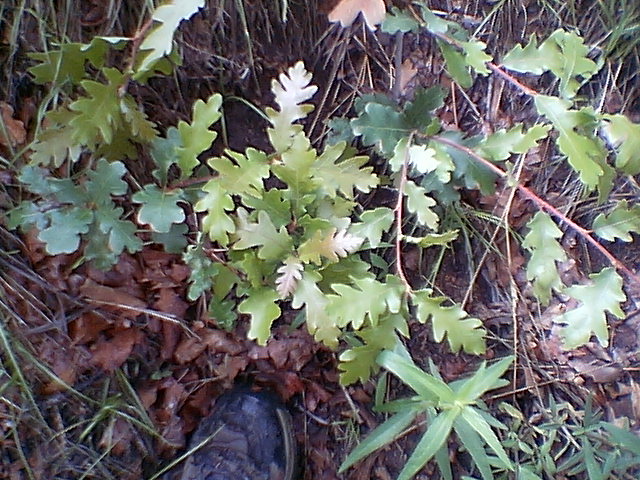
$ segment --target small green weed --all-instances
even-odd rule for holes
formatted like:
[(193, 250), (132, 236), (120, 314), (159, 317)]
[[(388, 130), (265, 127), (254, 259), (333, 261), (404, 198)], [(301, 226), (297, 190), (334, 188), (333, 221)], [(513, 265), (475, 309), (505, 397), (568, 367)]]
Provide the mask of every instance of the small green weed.
[[(378, 358), (378, 363), (412, 388), (418, 394), (408, 399), (395, 400), (382, 405), (378, 410), (393, 413), (391, 417), (375, 429), (346, 458), (340, 468), (341, 473), (372, 452), (396, 440), (413, 420), (420, 414), (426, 414), (426, 430), (397, 478), (401, 480), (409, 480), (435, 456), (442, 478), (453, 479), (449, 462), (447, 443), (451, 433), (455, 432), (461, 443), (470, 455), (484, 480), (493, 479), (492, 466), (498, 465), (509, 470), (514, 468), (493, 429), (507, 429), (504, 425), (489, 414), (480, 402), (481, 396), (487, 391), (505, 386), (508, 382), (500, 378), (512, 363), (513, 358), (505, 358), (488, 367), (483, 363), (470, 378), (446, 384), (438, 374), (436, 367), (432, 365), (432, 374), (422, 371), (406, 356), (386, 350)], [(497, 457), (492, 459), (487, 452), (487, 447)]]

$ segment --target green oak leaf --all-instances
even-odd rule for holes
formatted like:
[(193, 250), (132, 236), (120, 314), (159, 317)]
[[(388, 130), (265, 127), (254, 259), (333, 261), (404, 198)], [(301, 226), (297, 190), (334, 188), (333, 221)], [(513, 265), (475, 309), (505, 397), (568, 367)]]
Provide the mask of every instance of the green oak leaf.
[(154, 231), (162, 233), (169, 232), (172, 224), (184, 222), (185, 217), (184, 210), (178, 204), (182, 199), (182, 190), (178, 189), (171, 191), (165, 191), (159, 188), (154, 184), (149, 184), (131, 197), (134, 202), (142, 204), (138, 212), (137, 218), (140, 223), (150, 225)]
[(84, 44), (78, 43), (62, 43), (59, 49), (46, 52), (29, 53), (28, 56), (41, 63), (27, 69), (34, 77), (34, 81), (40, 85), (52, 82), (57, 84), (61, 84), (69, 80), (76, 85), (86, 76), (85, 67), (85, 63), (87, 58), (83, 51)]
[(321, 342), (332, 348), (337, 347), (340, 330), (336, 324), (336, 320), (327, 314), (326, 307), (329, 302), (325, 295), (318, 286), (318, 282), (323, 279), (319, 273), (310, 271), (304, 271), (301, 278), (298, 282), (297, 287), (293, 293), (292, 307), (298, 309), (304, 306), (306, 323), (309, 333), (313, 335), (316, 341)]
[[(600, 185), (600, 181), (608, 172), (613, 170), (606, 162), (607, 153), (601, 141), (593, 134), (591, 126), (594, 121), (594, 116), (588, 109), (570, 110), (571, 102), (555, 97), (543, 95), (536, 95), (534, 99), (538, 112), (552, 122), (559, 134), (557, 144), (561, 152), (566, 155), (570, 164), (579, 175), (582, 182), (591, 190)], [(580, 130), (586, 130), (586, 134), (582, 134)]]
[(192, 173), (194, 168), (201, 164), (198, 157), (201, 153), (210, 148), (217, 136), (217, 132), (210, 130), (211, 125), (216, 122), (221, 118), (220, 108), (222, 104), (222, 96), (217, 93), (210, 96), (206, 102), (200, 99), (195, 102), (192, 109), (192, 120), (191, 124), (184, 121), (180, 121), (177, 126), (181, 140), (181, 145), (176, 147), (176, 152), (178, 156), (177, 165), (180, 167), (182, 178), (188, 178)]
[(258, 212), (258, 219), (257, 223), (249, 223), (247, 210), (240, 208), (237, 211), (237, 221), (236, 234), (240, 239), (233, 244), (233, 249), (238, 250), (242, 250), (258, 246), (258, 257), (263, 260), (277, 260), (290, 253), (293, 247), (293, 242), (284, 225), (277, 231), (268, 214), (262, 210)]
[(75, 143), (88, 146), (93, 149), (96, 144), (105, 143), (110, 144), (114, 138), (114, 133), (121, 126), (123, 119), (119, 101), (120, 95), (120, 89), (125, 81), (125, 74), (114, 68), (103, 68), (103, 72), (107, 80), (106, 84), (90, 80), (81, 81), (81, 85), (88, 95), (77, 100), (69, 105), (69, 109), (77, 114), (71, 119), (70, 124), (74, 129), (72, 137)]
[(290, 224), (292, 220), (291, 205), (290, 199), (284, 198), (284, 192), (279, 189), (272, 189), (262, 193), (262, 197), (247, 196), (243, 199), (246, 206), (256, 210), (261, 210), (267, 213), (273, 224), (276, 229)]
[(140, 75), (152, 70), (160, 59), (171, 53), (173, 46), (173, 38), (175, 32), (182, 21), (188, 19), (200, 10), (205, 4), (204, 0), (182, 0), (179, 2), (170, 2), (156, 8), (152, 15), (152, 20), (157, 23), (149, 33), (145, 37), (140, 46), (140, 50), (147, 53), (142, 55), (142, 59), (136, 70), (136, 74)]
[(124, 164), (118, 161), (110, 162), (104, 159), (100, 159), (96, 164), (95, 169), (87, 171), (88, 180), (85, 185), (88, 195), (92, 202), (98, 205), (111, 204), (111, 195), (120, 196), (126, 194), (128, 187), (126, 182), (121, 178), (126, 174), (127, 170)]
[(379, 183), (378, 177), (373, 173), (373, 167), (363, 167), (368, 161), (368, 156), (358, 156), (342, 159), (342, 155), (346, 146), (344, 141), (335, 145), (328, 147), (317, 159), (313, 164), (310, 172), (314, 179), (317, 180), (324, 190), (328, 190), (330, 195), (334, 196), (336, 192), (340, 192), (349, 199), (354, 199), (354, 189), (364, 193), (368, 192)]
[(529, 230), (521, 245), (531, 253), (527, 266), (527, 279), (533, 282), (533, 289), (536, 296), (542, 305), (548, 305), (552, 291), (561, 292), (564, 287), (557, 268), (556, 262), (566, 261), (566, 253), (557, 240), (562, 237), (563, 233), (546, 213), (539, 212), (526, 224)]
[(394, 107), (378, 103), (370, 102), (365, 105), (363, 113), (357, 118), (351, 119), (351, 125), (354, 135), (362, 137), (363, 144), (367, 146), (374, 146), (383, 154), (390, 155), (394, 149), (399, 140), (410, 133), (410, 129), (406, 124), (404, 117)]
[(507, 131), (502, 129), (490, 135), (481, 141), (475, 148), (476, 153), (485, 158), (494, 161), (501, 161), (506, 160), (513, 154), (523, 154), (537, 146), (537, 142), (546, 137), (551, 127), (547, 125), (538, 124), (533, 126), (524, 133), (522, 132), (523, 126), (519, 124)]
[(140, 143), (144, 142), (149, 143), (158, 138), (158, 133), (155, 123), (149, 120), (147, 116), (131, 95), (127, 94), (120, 100), (120, 109), (129, 128), (131, 138)]
[(356, 335), (362, 341), (362, 345), (354, 346), (341, 353), (339, 357), (340, 383), (344, 385), (350, 385), (359, 380), (364, 383), (369, 380), (372, 375), (378, 372), (379, 366), (375, 361), (382, 350), (393, 350), (400, 341), (398, 333), (405, 337), (409, 337), (409, 329), (403, 314), (388, 314), (374, 327), (368, 326), (358, 331)]
[(202, 222), (202, 231), (208, 233), (211, 240), (219, 242), (222, 245), (227, 245), (229, 240), (228, 234), (235, 232), (235, 224), (233, 220), (227, 213), (235, 208), (233, 200), (226, 189), (222, 186), (218, 178), (215, 178), (206, 183), (202, 190), (207, 194), (195, 204), (194, 209), (197, 212), (207, 212)]
[(372, 210), (364, 211), (360, 216), (361, 222), (352, 225), (350, 229), (351, 233), (359, 237), (367, 239), (371, 248), (376, 248), (380, 245), (383, 233), (389, 230), (394, 220), (394, 213), (392, 209), (385, 207), (379, 207)]
[(150, 154), (158, 168), (152, 171), (153, 176), (159, 181), (162, 186), (166, 186), (168, 179), (168, 172), (170, 167), (178, 161), (178, 150), (182, 145), (182, 141), (179, 130), (174, 127), (170, 127), (166, 133), (166, 137), (157, 137), (152, 141)]
[(86, 208), (76, 207), (69, 207), (52, 210), (46, 213), (50, 222), (48, 227), (40, 231), (38, 238), (46, 244), (47, 253), (51, 255), (64, 254), (69, 254), (77, 251), (80, 243), (80, 235), (88, 232), (94, 217), (92, 212)]
[(394, 6), (387, 14), (381, 26), (381, 30), (385, 33), (394, 34), (398, 32), (416, 32), (420, 29), (421, 25), (408, 11), (402, 10)]
[(404, 192), (407, 202), (406, 206), (408, 211), (416, 215), (419, 224), (434, 230), (438, 229), (439, 218), (437, 214), (431, 210), (431, 207), (435, 206), (436, 202), (430, 197), (426, 195), (426, 189), (415, 184), (412, 180), (408, 180), (404, 186)]
[(563, 98), (573, 98), (580, 87), (594, 75), (600, 69), (600, 65), (588, 58), (589, 48), (585, 46), (581, 37), (574, 32), (569, 32), (559, 29), (554, 32), (538, 47), (534, 36), (531, 37), (529, 44), (523, 48), (518, 45), (508, 52), (503, 61), (503, 65), (510, 70), (527, 73), (533, 73), (539, 75), (549, 70), (560, 79), (560, 93)]
[(280, 308), (277, 303), (279, 299), (278, 293), (274, 290), (270, 288), (263, 287), (248, 289), (247, 296), (238, 306), (238, 312), (251, 315), (250, 326), (247, 336), (251, 339), (255, 339), (260, 345), (265, 345), (269, 337), (272, 323), (280, 316), (281, 312)]
[(183, 223), (178, 224), (172, 224), (169, 232), (151, 232), (151, 237), (154, 242), (163, 245), (165, 252), (177, 254), (184, 252), (188, 244), (187, 234), (189, 229), (187, 225)]
[(204, 293), (211, 290), (219, 270), (218, 264), (213, 262), (205, 253), (199, 236), (198, 240), (195, 245), (189, 245), (184, 252), (182, 256), (184, 263), (190, 268), (191, 272), (189, 279), (189, 288), (187, 294), (188, 299), (192, 301), (196, 300)]
[(55, 168), (60, 167), (67, 158), (73, 163), (79, 159), (82, 147), (73, 140), (73, 136), (74, 128), (68, 124), (67, 125), (50, 127), (39, 132), (35, 140), (30, 147), (32, 151), (30, 158), (33, 164), (43, 165), (47, 166), (52, 163)]
[(253, 196), (260, 197), (265, 188), (262, 180), (269, 176), (269, 164), (266, 154), (257, 150), (252, 148), (247, 148), (246, 155), (228, 150), (225, 152), (228, 157), (217, 157), (213, 158), (208, 161), (209, 166), (218, 172), (220, 176), (220, 183), (228, 192), (238, 194), (247, 194)]
[(354, 286), (343, 284), (333, 284), (331, 287), (335, 294), (329, 294), (325, 297), (330, 301), (326, 308), (329, 315), (336, 320), (336, 324), (342, 329), (350, 323), (354, 329), (359, 330), (368, 318), (368, 325), (377, 326), (382, 315), (386, 312), (395, 313), (399, 312), (404, 292), (402, 285), (392, 279), (389, 275), (388, 278), (389, 282), (383, 283), (369, 277), (356, 279)]
[(602, 115), (601, 129), (608, 140), (612, 147), (616, 149), (616, 168), (629, 175), (638, 175), (640, 172), (640, 124), (631, 122), (626, 116), (618, 114), (614, 115), (605, 115)]
[(558, 333), (563, 340), (563, 349), (572, 350), (588, 342), (594, 333), (600, 344), (605, 348), (608, 344), (609, 336), (606, 318), (606, 312), (608, 311), (619, 319), (625, 317), (620, 305), (626, 300), (626, 296), (622, 290), (622, 279), (613, 268), (606, 268), (597, 273), (589, 275), (591, 281), (590, 285), (578, 285), (567, 288), (565, 293), (580, 301), (580, 305), (576, 308), (565, 313), (553, 321), (560, 326)]
[(120, 255), (126, 247), (130, 254), (142, 250), (143, 245), (142, 240), (135, 235), (137, 228), (131, 221), (123, 220), (121, 218), (124, 211), (122, 207), (114, 207), (113, 204), (109, 205), (104, 204), (95, 210), (95, 219), (101, 232), (108, 236), (108, 248), (116, 255)]
[(614, 209), (607, 214), (599, 214), (595, 219), (593, 223), (593, 229), (597, 235), (606, 240), (610, 241), (614, 241), (618, 238), (626, 242), (630, 242), (633, 240), (631, 233), (640, 233), (640, 205), (629, 206), (627, 201), (624, 200), (617, 203)]
[(445, 68), (450, 77), (463, 88), (467, 89), (472, 86), (473, 82), (464, 54), (455, 47), (441, 40), (437, 40), (437, 44), (442, 54), (445, 61)]
[(448, 299), (444, 297), (433, 297), (430, 289), (414, 291), (410, 298), (412, 303), (416, 308), (416, 317), (423, 325), (431, 317), (434, 339), (441, 343), (446, 335), (450, 347), (453, 352), (457, 352), (462, 348), (466, 353), (481, 354), (485, 352), (486, 346), (484, 338), (486, 332), (482, 326), (480, 319), (472, 318), (458, 305), (445, 306), (441, 304)]
[(466, 64), (475, 70), (479, 75), (487, 75), (491, 72), (486, 65), (486, 63), (492, 61), (492, 57), (485, 52), (486, 46), (484, 42), (477, 40), (472, 40), (459, 43), (464, 53), (464, 57)]

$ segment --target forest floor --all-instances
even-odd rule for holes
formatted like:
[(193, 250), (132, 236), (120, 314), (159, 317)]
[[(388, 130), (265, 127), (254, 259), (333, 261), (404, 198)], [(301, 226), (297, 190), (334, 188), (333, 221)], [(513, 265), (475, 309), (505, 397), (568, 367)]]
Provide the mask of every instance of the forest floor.
[[(346, 387), (340, 386), (337, 353), (317, 342), (298, 321), (295, 309), (285, 310), (265, 347), (247, 339), (246, 323), (229, 332), (216, 327), (203, 299), (193, 302), (186, 299), (190, 271), (179, 254), (169, 253), (150, 243), (136, 254), (122, 254), (114, 268), (105, 272), (83, 261), (80, 254), (48, 256), (35, 232), (22, 234), (0, 227), (0, 477), (14, 480), (59, 478), (150, 479), (183, 450), (200, 419), (210, 411), (212, 399), (241, 381), (276, 391), (291, 410), (302, 459), (302, 477), (306, 479), (391, 479), (397, 476), (420, 437), (421, 424), (387, 448), (379, 450), (343, 474), (336, 473), (347, 453), (385, 418), (373, 409), (380, 377)], [(553, 316), (573, 306), (559, 296), (544, 310), (532, 301), (525, 273), (526, 252), (514, 246), (493, 219), (507, 218), (510, 229), (519, 232), (535, 213), (530, 204), (505, 186), (494, 194), (464, 193), (455, 213), (468, 228), (443, 258), (408, 247), (402, 252), (409, 282), (430, 278), (442, 294), (459, 303), (489, 331), (487, 352), (481, 357), (451, 352), (446, 344), (434, 342), (430, 328), (416, 322), (405, 345), (419, 367), (427, 369), (433, 361), (447, 383), (468, 375), (483, 361), (515, 353), (519, 368), (510, 373), (510, 385), (485, 398), (488, 409), (509, 426), (503, 442), (519, 439), (525, 461), (546, 462), (535, 450), (547, 448), (555, 464), (555, 478), (590, 478), (580, 461), (591, 415), (636, 430), (640, 427), (640, 288), (625, 284), (625, 317), (611, 322), (609, 347), (592, 342), (572, 352), (563, 352), (551, 334)], [(238, 2), (214, 2), (183, 25), (177, 38), (183, 58), (173, 75), (155, 79), (132, 92), (152, 120), (165, 129), (189, 117), (194, 100), (219, 92), (225, 96), (223, 142), (209, 153), (218, 153), (223, 146), (243, 151), (250, 146), (267, 150), (266, 121), (253, 110), (272, 105), (271, 80), (298, 60), (303, 60), (319, 90), (312, 100), (317, 110), (305, 121), (312, 140), (320, 145), (327, 133), (327, 119), (349, 114), (357, 94), (392, 91), (395, 75), (405, 75), (398, 96), (409, 99), (417, 87), (442, 86), (449, 93), (438, 115), (443, 123), (468, 134), (510, 127), (514, 122), (536, 120), (528, 100), (497, 78), (479, 78), (466, 92), (452, 83), (435, 53), (434, 40), (407, 32), (399, 50), (396, 36), (367, 29), (361, 17), (348, 28), (328, 21), (327, 14), (337, 2), (290, 2), (286, 24), (264, 1), (254, 0), (239, 15)], [(4, 85), (0, 90), (3, 120), (20, 120), (23, 129), (17, 150), (24, 149), (32, 138), (46, 88), (35, 84), (26, 69), (34, 64), (27, 54), (42, 50), (43, 38), (55, 38), (56, 28), (65, 23), (64, 38), (85, 42), (97, 35), (129, 35), (140, 23), (138, 6), (97, 0), (82, 3), (55, 27), (40, 24), (29, 4), (17, 22), (15, 1), (0, 8), (0, 56)], [(542, 39), (559, 27), (579, 29), (589, 45), (605, 38), (602, 13), (589, 15), (589, 2), (500, 1), (430, 2), (431, 8), (475, 31), (496, 57), (537, 33)], [(542, 143), (521, 181), (580, 221), (590, 217), (594, 204), (582, 196), (568, 166), (559, 166), (552, 143)], [(584, 87), (588, 98), (599, 98), (606, 111), (624, 112), (634, 121), (640, 120), (639, 51), (632, 48)], [(608, 263), (581, 238), (567, 233), (561, 242), (571, 257), (560, 266), (565, 283), (580, 283)], [(12, 160), (1, 171), (0, 212), (8, 211), (22, 195), (15, 186), (20, 157), (14, 161), (7, 146), (0, 145), (3, 158)], [(636, 242), (606, 244), (630, 270), (640, 270), (640, 247)], [(449, 447), (455, 478), (476, 475), (468, 458), (452, 438)], [(407, 396), (411, 390), (386, 373), (388, 398)], [(395, 201), (381, 193), (357, 201), (386, 206)], [(416, 479), (439, 478), (436, 467), (430, 463)], [(145, 176), (145, 155), (131, 169)], [(637, 183), (614, 191), (638, 193)], [(637, 469), (619, 477), (633, 479)], [(546, 89), (544, 76), (535, 88)], [(402, 8), (409, 2), (392, 2)]]

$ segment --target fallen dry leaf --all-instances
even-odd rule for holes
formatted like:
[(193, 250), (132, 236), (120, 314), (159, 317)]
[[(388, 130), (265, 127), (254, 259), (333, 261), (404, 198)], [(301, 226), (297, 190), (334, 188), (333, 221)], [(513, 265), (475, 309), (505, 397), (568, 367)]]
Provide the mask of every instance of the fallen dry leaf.
[(398, 91), (402, 94), (406, 94), (407, 86), (416, 75), (418, 71), (413, 64), (409, 59), (405, 59), (397, 73), (396, 82), (398, 82)]
[[(14, 111), (13, 107), (5, 102), (0, 102), (0, 111), (4, 128), (0, 128), (0, 144), (7, 146), (12, 146), (14, 147), (25, 142), (26, 138), (26, 131), (23, 122), (13, 117)], [(6, 131), (6, 137), (5, 134), (5, 129)]]
[(348, 27), (352, 24), (361, 12), (368, 27), (372, 31), (376, 29), (376, 26), (384, 21), (386, 14), (386, 8), (383, 0), (342, 0), (328, 13), (328, 18), (330, 22), (339, 22), (344, 27)]
[(91, 349), (92, 355), (92, 363), (97, 366), (107, 371), (113, 371), (124, 363), (130, 355), (135, 344), (140, 340), (141, 334), (136, 328), (129, 328), (116, 331), (110, 340), (103, 339), (94, 344)]

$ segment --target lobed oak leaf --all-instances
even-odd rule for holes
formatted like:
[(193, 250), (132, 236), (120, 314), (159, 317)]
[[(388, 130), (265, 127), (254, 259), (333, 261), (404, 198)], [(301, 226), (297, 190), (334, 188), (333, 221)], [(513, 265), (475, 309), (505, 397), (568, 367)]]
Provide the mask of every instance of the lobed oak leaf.
[(627, 299), (622, 289), (622, 279), (613, 268), (609, 267), (589, 276), (591, 283), (587, 285), (578, 285), (567, 288), (565, 293), (580, 301), (580, 305), (576, 308), (567, 312), (554, 320), (555, 325), (559, 325), (558, 334), (563, 340), (563, 349), (571, 350), (587, 343), (593, 333), (604, 348), (608, 345), (609, 336), (606, 318), (607, 310), (617, 318), (624, 318), (624, 313), (621, 308), (621, 303)]
[(365, 210), (360, 216), (361, 222), (351, 225), (351, 232), (358, 237), (367, 239), (371, 248), (376, 248), (380, 245), (383, 233), (389, 230), (394, 220), (394, 212), (390, 208), (384, 207), (379, 207), (372, 210)]
[(191, 124), (184, 121), (180, 121), (177, 126), (181, 140), (181, 145), (176, 147), (177, 159), (177, 163), (181, 171), (182, 178), (189, 177), (193, 171), (193, 169), (199, 165), (198, 155), (210, 148), (213, 142), (217, 137), (217, 132), (210, 130), (211, 125), (216, 122), (221, 118), (220, 108), (222, 104), (222, 99), (221, 95), (216, 93), (210, 96), (206, 102), (200, 99), (195, 102), (192, 109), (192, 120)]
[(421, 323), (425, 323), (431, 317), (434, 339), (441, 343), (446, 335), (451, 351), (457, 352), (462, 348), (466, 353), (479, 354), (484, 353), (486, 346), (484, 338), (486, 332), (479, 319), (469, 317), (467, 313), (458, 305), (446, 306), (441, 305), (447, 299), (443, 297), (433, 297), (430, 288), (413, 292), (410, 298), (416, 309), (416, 316)]
[(593, 229), (597, 235), (606, 240), (610, 241), (614, 241), (618, 238), (626, 242), (631, 242), (632, 238), (631, 233), (640, 233), (640, 205), (629, 206), (627, 201), (624, 200), (617, 203), (613, 210), (607, 214), (599, 214), (595, 219), (593, 223)]
[(248, 338), (254, 339), (261, 345), (265, 345), (270, 335), (270, 331), (273, 321), (279, 317), (281, 313), (280, 307), (275, 303), (279, 300), (277, 292), (270, 288), (261, 287), (259, 288), (252, 288), (248, 290), (246, 298), (238, 305), (238, 312), (251, 315), (249, 332), (247, 334)]
[(426, 195), (426, 191), (424, 188), (417, 185), (409, 179), (405, 184), (404, 192), (403, 192), (407, 200), (407, 208), (410, 212), (415, 214), (417, 219), (420, 224), (434, 230), (438, 229), (439, 218), (436, 213), (431, 210), (431, 207), (435, 206), (436, 202), (430, 197)]
[(295, 138), (301, 136), (302, 127), (293, 123), (304, 118), (313, 110), (313, 105), (301, 104), (312, 97), (317, 90), (316, 86), (310, 85), (312, 74), (305, 69), (303, 61), (299, 61), (285, 73), (279, 74), (279, 81), (272, 80), (272, 89), (279, 111), (267, 107), (266, 111), (273, 128), (268, 129), (269, 138), (276, 152), (282, 153), (289, 149)]
[(532, 281), (535, 295), (543, 305), (547, 305), (551, 298), (552, 290), (560, 292), (564, 287), (555, 262), (561, 262), (566, 260), (566, 253), (557, 240), (562, 237), (563, 233), (546, 213), (538, 212), (527, 224), (529, 230), (522, 243), (523, 248), (527, 249), (531, 254), (527, 267), (527, 280)]
[(205, 4), (204, 0), (170, 0), (170, 1), (156, 8), (152, 15), (152, 20), (158, 23), (150, 32), (142, 42), (140, 46), (141, 51), (148, 51), (137, 68), (137, 75), (150, 71), (161, 58), (167, 55), (172, 51), (174, 34), (178, 27), (182, 21), (188, 19), (200, 10)]
[(142, 205), (137, 214), (138, 221), (142, 224), (149, 224), (154, 231), (162, 233), (169, 232), (171, 225), (183, 222), (185, 218), (184, 210), (178, 204), (182, 199), (182, 190), (166, 191), (159, 188), (154, 184), (148, 184), (140, 191), (135, 193), (132, 197), (133, 201)]
[(336, 320), (327, 314), (326, 307), (329, 301), (317, 285), (322, 278), (319, 273), (305, 271), (302, 276), (294, 293), (291, 305), (294, 308), (298, 309), (304, 306), (306, 323), (308, 331), (313, 335), (316, 341), (321, 342), (332, 348), (337, 347), (340, 330), (336, 324)]
[(243, 208), (239, 208), (237, 212), (237, 220), (236, 233), (239, 238), (233, 246), (233, 250), (242, 250), (254, 247), (260, 247), (258, 251), (258, 257), (263, 260), (275, 260), (291, 250), (293, 242), (291, 237), (283, 225), (278, 231), (273, 224), (268, 214), (262, 210), (258, 212), (258, 221), (255, 223), (249, 221), (247, 211)]

